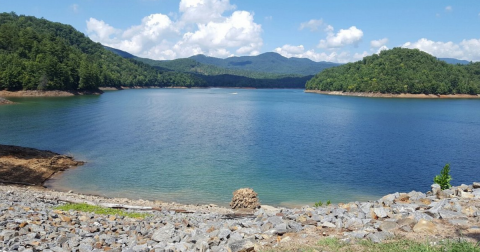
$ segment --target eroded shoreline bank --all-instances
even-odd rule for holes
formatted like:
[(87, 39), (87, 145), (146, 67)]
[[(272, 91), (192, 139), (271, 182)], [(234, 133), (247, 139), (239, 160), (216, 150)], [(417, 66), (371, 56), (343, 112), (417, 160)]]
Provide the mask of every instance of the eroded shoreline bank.
[(424, 94), (411, 94), (407, 93), (397, 94), (370, 93), (356, 92), (331, 91), (309, 90), (305, 90), (306, 93), (314, 93), (330, 95), (345, 96), (365, 97), (384, 98), (398, 98), (421, 99), (479, 99), (480, 97), (479, 95), (462, 94), (448, 95)]
[(72, 157), (44, 150), (40, 150), (32, 148), (0, 144), (0, 182), (5, 183), (41, 186), (47, 180), (57, 173), (73, 167), (79, 166), (85, 163), (81, 161), (77, 161)]

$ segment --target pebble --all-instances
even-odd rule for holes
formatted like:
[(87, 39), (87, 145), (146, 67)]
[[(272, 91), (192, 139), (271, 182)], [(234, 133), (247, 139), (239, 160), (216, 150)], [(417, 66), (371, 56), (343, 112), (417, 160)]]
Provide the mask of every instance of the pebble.
[[(190, 206), (144, 201), (136, 201), (125, 199), (107, 199), (99, 197), (75, 194), (71, 192), (58, 192), (18, 186), (0, 185), (0, 251), (132, 251), (136, 252), (153, 251), (253, 251), (257, 245), (273, 247), (280, 243), (289, 243), (308, 237), (319, 239), (325, 235), (334, 233), (348, 240), (357, 239), (369, 239), (373, 242), (381, 242), (394, 236), (412, 232), (433, 235), (440, 233), (439, 225), (441, 221), (470, 230), (478, 230), (480, 199), (480, 183), (475, 183), (471, 186), (464, 185), (440, 192), (438, 186), (431, 186), (436, 191), (425, 193), (417, 192), (389, 194), (376, 201), (335, 204), (316, 208), (308, 206), (297, 209), (263, 206), (251, 214), (233, 215), (234, 211), (213, 205), (203, 206)], [(54, 210), (58, 206), (66, 203), (64, 199), (68, 197), (89, 202), (157, 207), (158, 208), (144, 211), (151, 215), (143, 219), (135, 219), (112, 215), (101, 215), (90, 213)]]

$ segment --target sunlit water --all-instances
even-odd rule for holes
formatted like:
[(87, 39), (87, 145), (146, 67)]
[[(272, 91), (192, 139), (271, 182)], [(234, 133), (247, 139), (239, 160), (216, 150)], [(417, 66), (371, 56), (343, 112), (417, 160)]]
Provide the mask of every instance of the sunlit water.
[(371, 200), (392, 192), (427, 191), (434, 177), (447, 162), (451, 164), (453, 184), (471, 183), (480, 179), (480, 100), (438, 100), (392, 99), (332, 96), (305, 93), (301, 90), (192, 89), (185, 90), (169, 89), (109, 91), (100, 96), (84, 96), (64, 98), (16, 98), (19, 104), (0, 106), (0, 143), (45, 149), (72, 155), (89, 163), (81, 167), (69, 170), (49, 181), (46, 186), (58, 189), (116, 197), (125, 197), (189, 203), (212, 203), (227, 205), (234, 190), (243, 187), (250, 187), (257, 191), (262, 204), (296, 206), (320, 201), (345, 202), (359, 200)]

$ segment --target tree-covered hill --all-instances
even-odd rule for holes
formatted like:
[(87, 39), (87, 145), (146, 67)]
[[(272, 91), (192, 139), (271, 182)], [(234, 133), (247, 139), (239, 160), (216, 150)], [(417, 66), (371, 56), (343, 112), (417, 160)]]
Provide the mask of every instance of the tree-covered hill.
[(0, 13), (0, 89), (21, 90), (95, 90), (99, 87), (107, 86), (111, 87), (130, 86), (206, 86), (204, 80), (190, 74), (161, 71), (143, 63), (129, 59), (123, 58), (107, 50), (100, 44), (92, 41), (82, 33), (77, 31), (71, 26), (29, 16), (17, 15), (13, 13)]
[(464, 65), (455, 65), (449, 64), (417, 49), (394, 48), (390, 50), (385, 50), (377, 54), (365, 57), (363, 60), (324, 70), (307, 82), (306, 89), (312, 90), (333, 91), (358, 92), (370, 92), (391, 93), (396, 94), (400, 93), (425, 94), (478, 94), (480, 90), (480, 63)]
[(209, 57), (202, 55), (196, 55), (189, 58), (204, 64), (211, 65), (226, 69), (255, 72), (276, 74), (283, 75), (297, 75), (302, 76), (313, 75), (327, 68), (328, 68), (340, 65), (340, 64), (328, 62), (315, 62), (309, 59), (301, 58), (286, 58), (277, 53), (272, 52), (268, 52), (255, 56), (251, 56), (231, 57), (224, 59)]

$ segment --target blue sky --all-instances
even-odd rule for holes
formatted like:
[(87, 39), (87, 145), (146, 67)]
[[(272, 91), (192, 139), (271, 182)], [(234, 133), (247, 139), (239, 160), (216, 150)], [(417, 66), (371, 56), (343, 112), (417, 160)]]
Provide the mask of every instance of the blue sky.
[(156, 59), (170, 59), (188, 57), (200, 53), (211, 56), (224, 58), (230, 56), (254, 55), (266, 52), (277, 52), (287, 57), (298, 57), (309, 58), (315, 61), (348, 62), (355, 61), (384, 49), (396, 47), (417, 48), (438, 57), (447, 57), (480, 62), (480, 0), (446, 1), (442, 0), (366, 1), (341, 1), (300, 0), (292, 1), (254, 0), (41, 0), (0, 0), (0, 11), (34, 16), (71, 25), (88, 36), (93, 40), (131, 53), (138, 56)]

